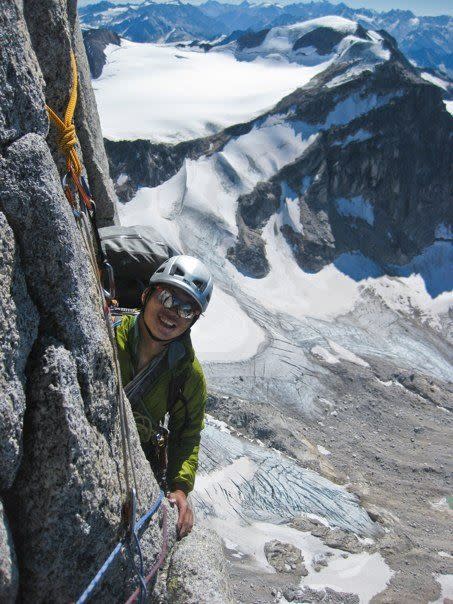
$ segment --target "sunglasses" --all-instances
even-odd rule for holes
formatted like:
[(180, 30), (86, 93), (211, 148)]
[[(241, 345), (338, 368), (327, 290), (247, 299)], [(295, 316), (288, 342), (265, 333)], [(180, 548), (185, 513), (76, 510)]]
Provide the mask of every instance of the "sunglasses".
[(198, 307), (188, 302), (185, 302), (179, 298), (174, 292), (157, 286), (156, 289), (158, 293), (157, 299), (166, 309), (175, 309), (179, 317), (189, 320), (200, 314)]

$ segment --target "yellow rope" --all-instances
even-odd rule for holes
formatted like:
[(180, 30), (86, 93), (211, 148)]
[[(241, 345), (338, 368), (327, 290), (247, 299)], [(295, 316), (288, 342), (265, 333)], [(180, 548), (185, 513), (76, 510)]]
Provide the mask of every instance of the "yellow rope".
[(60, 132), (60, 136), (58, 142), (59, 147), (66, 157), (66, 163), (68, 172), (72, 168), (78, 177), (82, 171), (82, 166), (75, 147), (77, 143), (77, 139), (75, 127), (73, 123), (73, 118), (77, 100), (78, 76), (76, 60), (72, 50), (70, 54), (72, 74), (72, 85), (68, 104), (63, 121), (47, 104), (46, 107), (49, 117), (55, 124)]

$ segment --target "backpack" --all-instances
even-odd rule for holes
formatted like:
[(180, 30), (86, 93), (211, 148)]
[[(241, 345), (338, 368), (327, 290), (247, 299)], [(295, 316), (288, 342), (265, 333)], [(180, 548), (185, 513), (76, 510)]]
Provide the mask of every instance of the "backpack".
[(132, 226), (128, 227), (116, 226), (110, 226), (99, 229), (102, 248), (114, 271), (116, 291), (116, 299), (121, 307), (135, 308), (140, 306), (140, 295), (148, 285), (150, 276), (164, 261), (180, 252), (163, 241), (161, 237), (154, 228), (147, 226)]

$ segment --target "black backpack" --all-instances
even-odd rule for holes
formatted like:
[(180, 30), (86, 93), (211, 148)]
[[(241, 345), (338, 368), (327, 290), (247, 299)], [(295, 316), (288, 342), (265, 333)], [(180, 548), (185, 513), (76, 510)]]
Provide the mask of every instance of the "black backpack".
[(121, 307), (135, 308), (140, 306), (140, 295), (147, 286), (151, 275), (165, 260), (182, 252), (175, 249), (163, 241), (162, 238), (154, 228), (147, 226), (134, 226), (128, 227), (112, 226), (99, 229), (102, 247), (114, 271), (116, 291), (116, 299)]

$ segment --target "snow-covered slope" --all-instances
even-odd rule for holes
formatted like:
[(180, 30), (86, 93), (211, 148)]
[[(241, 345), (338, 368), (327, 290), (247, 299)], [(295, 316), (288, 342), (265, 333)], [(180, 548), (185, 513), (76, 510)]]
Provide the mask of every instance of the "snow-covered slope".
[[(273, 52), (279, 43), (282, 53), (307, 33), (316, 32), (310, 42), (319, 48), (327, 22), (342, 37), (317, 76), (302, 88), (285, 98), (275, 109), (249, 123), (181, 149), (178, 162), (172, 164), (169, 175), (159, 187), (141, 188), (135, 197), (119, 209), (124, 224), (156, 224), (167, 237), (214, 264), (218, 284), (237, 298), (254, 320), (263, 314), (286, 314), (295, 322), (311, 319), (325, 322), (356, 312), (364, 300), (371, 297), (389, 313), (416, 320), (439, 332), (448, 329), (448, 311), (450, 304), (452, 247), (448, 238), (435, 241), (439, 226), (451, 223), (448, 183), (451, 121), (436, 90), (419, 78), (387, 37), (364, 31), (357, 38), (357, 25), (338, 18), (281, 28), (266, 35)], [(408, 363), (420, 363), (420, 358), (431, 357), (430, 366), (445, 377), (447, 368), (432, 352), (419, 353), (417, 358), (406, 354)], [(423, 164), (424, 179), (417, 186), (408, 169)], [(223, 345), (235, 350), (234, 338), (218, 330)], [(437, 191), (436, 212), (428, 210), (433, 190)], [(126, 155), (121, 169), (134, 183)], [(229, 56), (226, 50), (194, 57)], [(254, 61), (246, 64), (255, 69), (263, 63)], [(400, 120), (406, 121), (400, 130), (394, 129)], [(271, 321), (261, 326), (269, 332)], [(111, 77), (112, 86), (118, 79), (118, 75)], [(429, 211), (430, 221), (422, 218)], [(382, 341), (382, 352), (389, 347)], [(392, 343), (400, 350), (400, 341)], [(261, 339), (256, 338), (256, 351)]]
[(355, 21), (368, 29), (387, 31), (395, 38), (406, 55), (419, 66), (432, 68), (451, 76), (453, 71), (452, 34), (452, 16), (445, 15), (433, 16), (416, 16), (411, 11), (395, 10), (380, 12), (364, 8), (354, 9), (342, 3), (334, 4), (326, 1), (320, 2), (275, 4), (242, 2), (234, 5), (209, 0), (198, 6), (185, 5), (178, 2), (145, 2), (137, 4), (103, 2), (78, 9), (84, 27), (107, 27), (129, 40), (141, 42), (149, 41), (212, 40), (219, 37), (236, 38), (247, 32), (246, 38), (253, 39), (256, 33), (266, 29), (333, 15)]
[(251, 61), (260, 58), (266, 58), (278, 61), (286, 60), (304, 65), (315, 65), (324, 64), (325, 68), (329, 61), (350, 61), (359, 54), (364, 64), (366, 60), (371, 65), (390, 59), (390, 51), (386, 47), (383, 36), (376, 32), (368, 32), (355, 22), (341, 17), (331, 16), (327, 16), (285, 26), (276, 27), (253, 33), (247, 33), (227, 44), (220, 43), (213, 48), (214, 52), (226, 49), (231, 49), (239, 60)]
[[(225, 537), (232, 556), (268, 570), (262, 546), (274, 537), (301, 547), (313, 568), (316, 554), (328, 555), (326, 545), (282, 522), (307, 509), (326, 522), (359, 533), (370, 524), (359, 503), (344, 490), (301, 468), (300, 462), (348, 484), (350, 466), (365, 498), (372, 488), (408, 490), (413, 505), (427, 496), (415, 487), (429, 477), (429, 490), (441, 492), (445, 447), (431, 448), (431, 440), (449, 419), (448, 382), (451, 378), (453, 285), (452, 281), (451, 198), (452, 118), (445, 109), (440, 88), (421, 78), (386, 35), (366, 32), (342, 23), (330, 49), (326, 49), (325, 29), (312, 25), (293, 36), (296, 41), (308, 33), (317, 74), (258, 117), (204, 138), (171, 145), (146, 141), (108, 142), (112, 173), (124, 201), (119, 210), (123, 224), (153, 224), (170, 241), (206, 261), (214, 273), (217, 293), (210, 307), (193, 329), (193, 340), (202, 360), (210, 389), (230, 402), (226, 411), (244, 431), (252, 427), (277, 452), (228, 433), (223, 425), (209, 423), (204, 436), (200, 478), (195, 496), (199, 512)], [(394, 576), (386, 565), (377, 549), (353, 554), (349, 560), (333, 552), (331, 565), (300, 580), (303, 586), (321, 585), (352, 591), (365, 603), (394, 579), (396, 587), (387, 600), (397, 602), (401, 580), (410, 585), (410, 595), (418, 588), (403, 561)], [(281, 28), (270, 35), (273, 55), (236, 63), (255, 69), (264, 64), (283, 69), (295, 55), (291, 29)], [(407, 527), (417, 526), (413, 518), (401, 528), (398, 517), (386, 515), (387, 491), (380, 509), (372, 516), (403, 533), (401, 551), (408, 551)], [(341, 478), (321, 459), (336, 448), (347, 458)], [(415, 439), (424, 426), (407, 427), (422, 411), (430, 418), (426, 449)], [(439, 569), (430, 552), (419, 565), (423, 587)], [(237, 43), (205, 53), (184, 49), (198, 57), (234, 57)], [(397, 549), (386, 532), (381, 550), (387, 555)], [(112, 75), (112, 84), (121, 85), (121, 74)], [(444, 534), (441, 521), (435, 525), (436, 536)], [(280, 39), (280, 61), (275, 60), (276, 43)], [(307, 445), (319, 433), (323, 439)]]
[(123, 40), (120, 48), (112, 45), (106, 48), (107, 64), (101, 76), (94, 84), (104, 135), (112, 140), (144, 138), (156, 142), (177, 142), (211, 134), (234, 124), (252, 119), (270, 108), (284, 96), (305, 83), (322, 70), (323, 66), (278, 65), (268, 62), (253, 65), (236, 61), (232, 53), (227, 52), (206, 54), (166, 45), (140, 44)]

